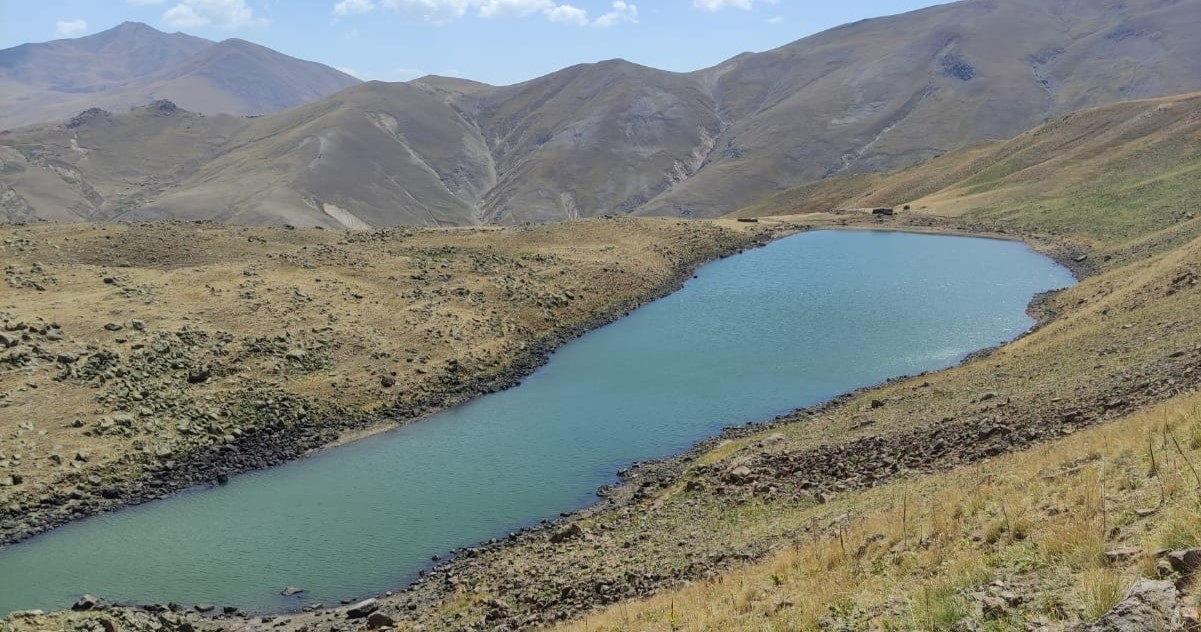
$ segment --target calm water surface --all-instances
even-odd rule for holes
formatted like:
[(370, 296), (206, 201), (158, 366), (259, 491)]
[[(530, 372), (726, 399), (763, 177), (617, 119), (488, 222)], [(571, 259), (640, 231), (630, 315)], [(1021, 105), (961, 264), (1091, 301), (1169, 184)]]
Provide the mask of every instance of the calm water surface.
[[(1024, 311), (1033, 294), (1073, 284), (1068, 271), (1016, 242), (899, 233), (824, 231), (801, 234), (707, 266), (681, 290), (560, 349), (547, 364), (518, 387), (478, 399), (418, 423), (277, 468), (236, 477), (225, 487), (188, 492), (162, 501), (84, 520), (0, 551), (0, 614), (14, 609), (67, 607), (83, 591), (116, 601), (232, 604), (253, 611), (291, 609), (401, 587), (427, 565), (430, 555), (491, 538), (594, 501), (594, 491), (633, 461), (669, 456), (726, 426), (768, 417), (891, 377), (947, 367), (971, 352), (1012, 339), (1033, 324)], [(286, 584), (307, 589), (299, 598), (277, 595)]]

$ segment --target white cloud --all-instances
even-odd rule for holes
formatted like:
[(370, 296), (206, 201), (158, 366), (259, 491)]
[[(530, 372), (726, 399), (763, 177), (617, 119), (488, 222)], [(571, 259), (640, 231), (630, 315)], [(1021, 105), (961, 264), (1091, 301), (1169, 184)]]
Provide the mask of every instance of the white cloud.
[(213, 26), (231, 29), (256, 26), (265, 26), (270, 22), (265, 18), (256, 18), (253, 13), (253, 9), (247, 5), (245, 0), (182, 0), (177, 4), (163, 14), (163, 22), (173, 28), (195, 28)]
[(363, 78), (352, 68), (343, 66), (335, 67), (335, 69), (341, 72), (356, 78), (361, 79)]
[(592, 22), (592, 26), (603, 27), (610, 27), (624, 22), (637, 23), (637, 15), (638, 11), (636, 6), (625, 2), (621, 0), (615, 0), (612, 4), (612, 10), (602, 15)]
[(55, 25), (55, 31), (58, 36), (63, 37), (77, 37), (84, 34), (88, 31), (88, 24), (85, 20), (79, 19), (67, 21), (58, 21)]
[(486, 0), (480, 5), (478, 13), (482, 18), (524, 16), (534, 13), (544, 13), (555, 9), (557, 5), (551, 0)]
[(750, 10), (755, 3), (775, 5), (778, 0), (693, 0), (693, 7), (705, 11), (714, 12), (729, 8), (734, 8), (744, 10)]
[[(368, 12), (378, 7), (387, 8), (409, 19), (419, 20), (437, 24), (445, 24), (470, 15), (482, 18), (512, 18), (539, 15), (553, 22), (581, 25), (596, 24), (590, 21), (586, 11), (570, 4), (560, 4), (554, 0), (340, 0), (333, 8), (335, 19), (349, 15)], [(636, 21), (636, 8), (624, 2), (617, 2), (614, 9), (597, 20), (603, 25), (610, 25), (626, 21)]]
[(146, 6), (153, 5), (162, 4), (166, 2), (166, 0), (126, 0), (127, 3), (132, 5), (139, 6)]
[(376, 7), (374, 0), (342, 0), (334, 6), (332, 13), (336, 16), (343, 16), (366, 13), (375, 9)]
[(785, 18), (781, 16), (776, 16), (769, 18), (765, 19), (765, 22), (771, 24), (780, 24), (784, 22)]
[(464, 16), (471, 7), (479, 5), (481, 0), (382, 0), (383, 5), (404, 16), (438, 24), (443, 24)]
[(584, 26), (589, 23), (587, 12), (583, 9), (569, 5), (564, 4), (555, 7), (547, 12), (547, 18), (553, 22), (560, 22)]

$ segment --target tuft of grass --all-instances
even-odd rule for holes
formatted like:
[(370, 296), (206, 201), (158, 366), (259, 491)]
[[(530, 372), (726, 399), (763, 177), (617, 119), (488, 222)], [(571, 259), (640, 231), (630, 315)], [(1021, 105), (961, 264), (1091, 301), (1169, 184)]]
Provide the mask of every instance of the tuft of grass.
[(912, 629), (939, 632), (950, 629), (957, 623), (970, 614), (970, 606), (966, 599), (956, 591), (950, 582), (933, 582), (926, 584), (910, 603)]
[(1126, 583), (1120, 574), (1110, 569), (1102, 568), (1093, 568), (1084, 571), (1080, 579), (1080, 591), (1084, 616), (1087, 621), (1094, 621), (1110, 611), (1123, 598), (1126, 588)]
[(1176, 550), (1180, 549), (1195, 548), (1201, 546), (1201, 512), (1194, 503), (1186, 506), (1178, 508), (1170, 514), (1159, 528), (1156, 540), (1159, 548)]
[(1103, 565), (1106, 543), (1099, 525), (1091, 520), (1072, 520), (1064, 524), (1051, 528), (1038, 540), (1046, 562), (1050, 564), (1063, 563), (1073, 570), (1082, 570)]

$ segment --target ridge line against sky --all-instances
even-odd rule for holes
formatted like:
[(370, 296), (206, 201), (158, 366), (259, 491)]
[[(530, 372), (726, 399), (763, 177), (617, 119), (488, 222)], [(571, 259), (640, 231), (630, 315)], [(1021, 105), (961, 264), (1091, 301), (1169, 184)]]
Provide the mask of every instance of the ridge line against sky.
[(367, 80), (402, 81), (428, 74), (458, 76), (497, 85), (517, 83), (575, 64), (618, 58), (665, 70), (690, 71), (711, 66), (743, 52), (767, 50), (844, 23), (914, 10), (941, 3), (937, 0), (843, 0), (837, 3), (813, 3), (797, 0), (131, 0), (0, 0), (0, 47), (94, 34), (126, 21), (139, 21), (166, 32), (180, 31), (214, 40), (239, 37), (299, 58), (321, 62)]

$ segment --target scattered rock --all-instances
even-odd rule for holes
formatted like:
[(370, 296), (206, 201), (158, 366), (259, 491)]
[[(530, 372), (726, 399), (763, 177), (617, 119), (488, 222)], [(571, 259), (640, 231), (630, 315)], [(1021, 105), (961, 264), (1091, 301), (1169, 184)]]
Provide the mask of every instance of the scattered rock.
[(280, 594), (284, 596), (290, 596), (305, 592), (303, 591), (305, 590), (294, 586), (287, 586), (282, 590)]
[(1185, 576), (1191, 575), (1201, 568), (1201, 549), (1190, 549), (1173, 551), (1167, 554), (1166, 558), (1171, 566), (1172, 570)]
[(1094, 623), (1077, 626), (1077, 632), (1141, 632), (1179, 630), (1181, 625), (1181, 618), (1177, 603), (1177, 589), (1171, 582), (1143, 579), (1139, 579), (1128, 592), (1125, 598), (1107, 613)]
[(212, 604), (204, 603), (194, 605), (194, 609), (198, 612), (202, 613), (206, 613), (211, 612), (215, 610), (215, 606)]
[(85, 611), (93, 609), (99, 604), (99, 600), (95, 597), (89, 594), (85, 594), (73, 604), (71, 609), (75, 611)]
[(377, 629), (385, 627), (391, 627), (395, 622), (391, 617), (381, 612), (374, 612), (368, 618), (367, 623), (369, 628), (373, 629)]
[(108, 331), (119, 331), (123, 329), (123, 325), (119, 323), (113, 322), (109, 322), (104, 325), (104, 329)]
[(550, 542), (558, 544), (571, 540), (583, 538), (584, 534), (582, 528), (577, 524), (573, 524), (555, 533), (550, 536)]
[(347, 617), (351, 619), (365, 618), (378, 609), (378, 600), (374, 598), (370, 598), (361, 601), (351, 606), (347, 611)]
[(1008, 611), (1008, 604), (1004, 598), (993, 596), (986, 596), (981, 599), (982, 614), (985, 620), (997, 620), (1005, 618)]
[(396, 383), (396, 378), (389, 375), (385, 375), (381, 377), (381, 385), (386, 388), (392, 388)]
[(188, 370), (187, 381), (190, 384), (197, 384), (206, 382), (211, 376), (211, 369), (208, 367), (199, 367)]
[(729, 470), (726, 474), (724, 478), (727, 482), (738, 484), (747, 484), (753, 482), (755, 478), (752, 471), (745, 465), (739, 465)]
[(1140, 556), (1144, 552), (1140, 547), (1125, 547), (1108, 551), (1105, 554), (1106, 560), (1113, 565), (1125, 564)]

